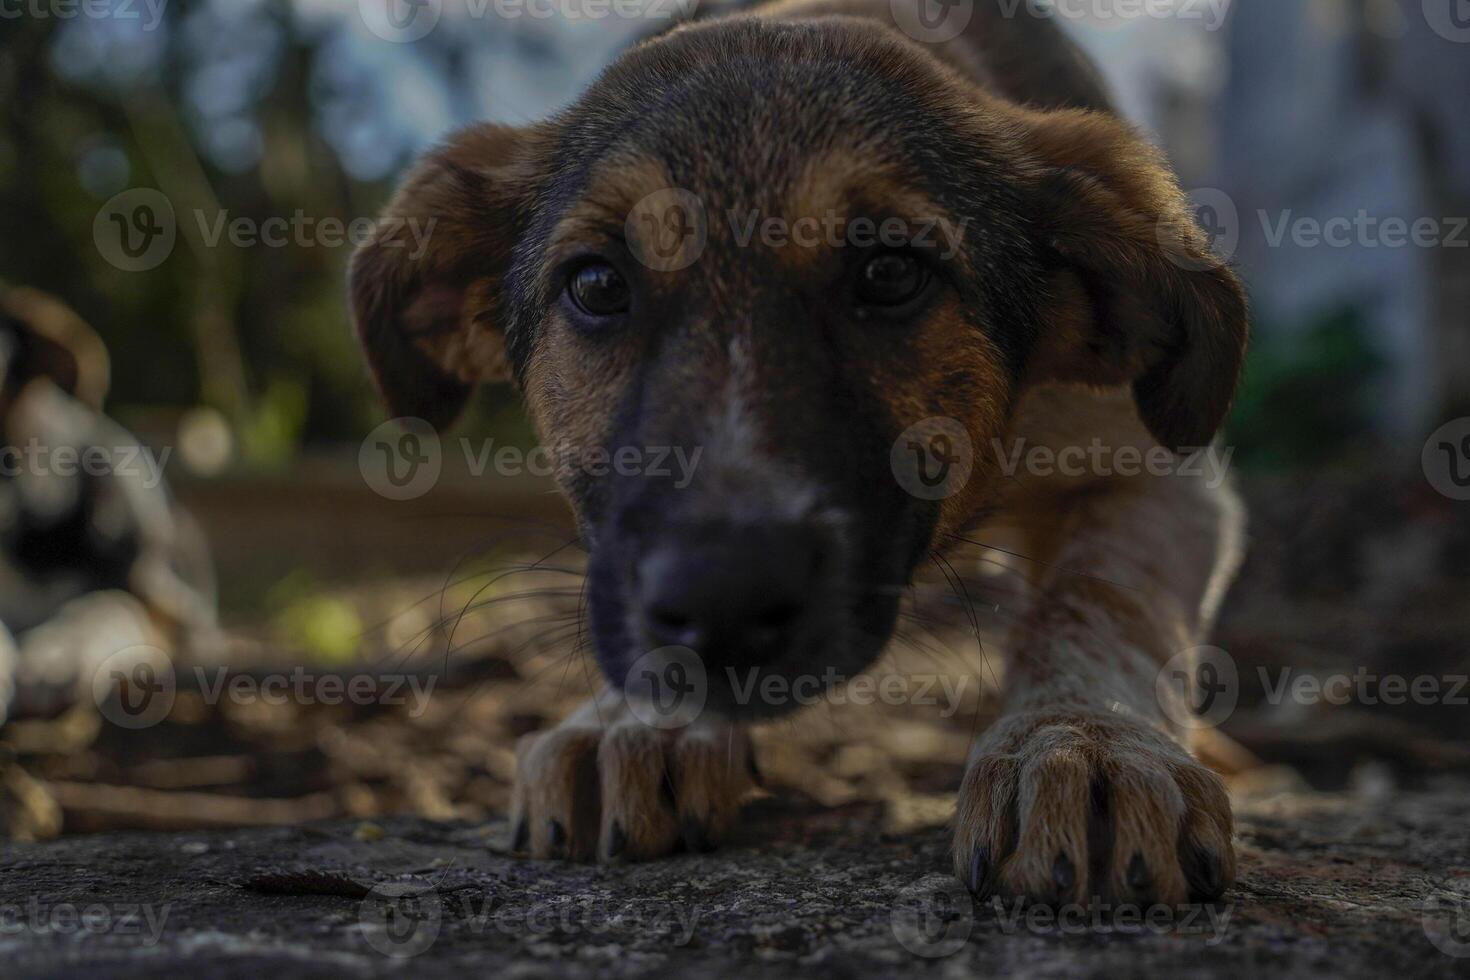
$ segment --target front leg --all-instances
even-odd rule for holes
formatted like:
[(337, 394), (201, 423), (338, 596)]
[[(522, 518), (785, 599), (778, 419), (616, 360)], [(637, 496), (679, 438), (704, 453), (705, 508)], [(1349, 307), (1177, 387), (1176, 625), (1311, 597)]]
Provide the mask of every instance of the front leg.
[(1165, 661), (1197, 644), (1238, 561), (1239, 508), (1227, 489), (1212, 490), (1179, 476), (1151, 477), (1074, 492), (1050, 511), (1046, 534), (1032, 537), (1037, 602), (1012, 637), (1003, 716), (976, 744), (959, 798), (954, 853), (956, 873), (978, 896), (1021, 896), (1049, 902), (1177, 903), (1216, 899), (1234, 880), (1231, 805), (1221, 779), (1189, 755), (1186, 732), (1169, 721), (1185, 716), (1179, 705), (1161, 705), (1160, 697), (1185, 696), (1155, 683)]

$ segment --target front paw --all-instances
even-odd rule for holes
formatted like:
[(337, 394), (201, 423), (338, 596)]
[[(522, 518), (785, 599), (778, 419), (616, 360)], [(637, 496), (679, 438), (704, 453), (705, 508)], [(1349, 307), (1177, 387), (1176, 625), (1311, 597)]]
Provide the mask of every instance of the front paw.
[(954, 862), (957, 876), (978, 896), (1024, 897), (1054, 904), (1100, 902), (1145, 904), (1216, 900), (1235, 879), (1230, 800), (1219, 777), (1195, 761), (1175, 742), (1140, 720), (1115, 714), (1060, 711), (1003, 718), (978, 746), (961, 789), (956, 819)]
[(539, 858), (582, 860), (643, 860), (664, 856), (682, 848), (692, 851), (708, 851), (730, 831), (744, 798), (753, 787), (755, 769), (749, 737), (742, 729), (723, 722), (702, 720), (672, 731), (647, 726), (615, 696), (587, 706), (556, 729), (524, 736), (517, 745), (517, 778), (511, 814), (515, 849)]

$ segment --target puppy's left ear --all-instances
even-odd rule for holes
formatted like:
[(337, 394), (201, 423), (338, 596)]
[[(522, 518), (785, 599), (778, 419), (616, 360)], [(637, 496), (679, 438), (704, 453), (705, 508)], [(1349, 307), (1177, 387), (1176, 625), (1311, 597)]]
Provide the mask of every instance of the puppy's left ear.
[(392, 415), (422, 418), (438, 428), (448, 427), (460, 414), (477, 383), (510, 379), (504, 334), (506, 322), (503, 285), (515, 245), (527, 224), (534, 184), (538, 131), (486, 124), (458, 132), (416, 164), (378, 220), (373, 236), (353, 256), (350, 273), (350, 298), (357, 331), (379, 389)]
[(1191, 207), (1159, 153), (1125, 124), (1103, 114), (1066, 111), (1023, 113), (1022, 139), (1036, 168), (1033, 205), (1040, 247), (1053, 265), (1038, 369), (1054, 379), (1107, 385), (1130, 384), (1141, 419), (1161, 445), (1173, 449), (1207, 446), (1225, 420), (1238, 385), (1248, 340), (1248, 305), (1240, 281), (1210, 250), (1209, 242), (1194, 220)]

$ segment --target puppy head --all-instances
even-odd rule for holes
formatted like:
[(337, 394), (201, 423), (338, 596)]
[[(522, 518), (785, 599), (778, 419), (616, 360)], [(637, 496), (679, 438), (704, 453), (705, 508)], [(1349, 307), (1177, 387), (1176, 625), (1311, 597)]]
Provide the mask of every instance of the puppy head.
[[(1206, 445), (1222, 420), (1237, 381), (1245, 334), (1244, 298), (1232, 275), (1213, 264), (1177, 189), (1153, 152), (1115, 119), (1069, 111), (1033, 112), (987, 98), (918, 48), (876, 25), (837, 17), (799, 24), (735, 18), (681, 28), (629, 51), (574, 107), (548, 123), (520, 129), (484, 125), (462, 132), (419, 164), (389, 207), (381, 234), (355, 257), (351, 287), (359, 333), (391, 411), (448, 425), (478, 382), (511, 377), (520, 385), (592, 553), (588, 603), (600, 661), (615, 684), (646, 652), (675, 645), (700, 652), (716, 707), (747, 714), (782, 708), (737, 697), (728, 680), (753, 668), (785, 675), (852, 675), (875, 658), (893, 630), (901, 590), (930, 551), (987, 509), (999, 476), (983, 453), (962, 485), (931, 494), (903, 473), (912, 425), (941, 417), (939, 434), (983, 446), (1002, 433), (1027, 385), (1057, 381), (1132, 387), (1141, 418), (1164, 445)], [(428, 250), (411, 258), (405, 222), (435, 223)]]

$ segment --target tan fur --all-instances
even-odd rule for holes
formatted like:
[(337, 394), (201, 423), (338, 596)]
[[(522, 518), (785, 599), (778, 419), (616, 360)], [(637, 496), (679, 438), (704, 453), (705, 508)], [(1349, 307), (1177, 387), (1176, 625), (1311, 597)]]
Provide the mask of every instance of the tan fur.
[[(1155, 677), (1164, 661), (1200, 642), (1212, 615), (1208, 598), (1218, 576), (1232, 576), (1239, 559), (1238, 507), (1228, 489), (1209, 490), (1202, 479), (1174, 476), (1032, 480), (1012, 491), (1027, 504), (1006, 510), (1006, 520), (1030, 545), (1033, 610), (1010, 637), (1005, 716), (976, 746), (956, 817), (956, 873), (966, 878), (976, 849), (990, 848), (994, 891), (1053, 897), (1053, 870), (1059, 855), (1067, 855), (1076, 872), (1070, 900), (1101, 893), (1122, 901), (1148, 897), (1172, 904), (1190, 895), (1176, 849), (1181, 838), (1198, 842), (1220, 856), (1225, 885), (1234, 878), (1230, 804), (1219, 778), (1188, 756), (1188, 734), (1175, 730), (1156, 701)], [(1112, 446), (1151, 444), (1125, 399), (1076, 388), (1042, 388), (1022, 407), (1016, 432), (1043, 446), (1084, 445), (1096, 435)], [(1089, 787), (1100, 780), (1108, 787), (1114, 835), (1106, 867), (1088, 868), (1099, 857), (1078, 844), (1093, 814)], [(1148, 870), (1149, 886), (1141, 895), (1127, 880), (1135, 857)], [(1012, 837), (1003, 825), (1013, 812), (1034, 833)]]
[[(681, 844), (696, 849), (723, 839), (734, 824), (740, 803), (753, 788), (750, 737), (737, 727), (715, 720), (703, 720), (677, 731), (656, 730), (640, 722), (620, 695), (605, 692), (551, 732), (524, 736), (518, 748), (518, 781), (511, 815), (517, 836), (526, 835), (529, 852), (538, 857), (640, 860), (667, 854)], [(565, 832), (565, 844), (555, 844), (550, 822), (556, 821)], [(593, 792), (601, 794), (596, 806), (585, 805)], [(596, 789), (586, 788), (589, 773)], [(621, 849), (613, 853), (620, 834)], [(673, 808), (663, 805), (671, 797)]]
[[(801, 20), (845, 14), (838, 27), (880, 54), (883, 67), (920, 74), (954, 126), (1014, 165), (1007, 177), (1049, 202), (1034, 219), (1059, 262), (1045, 288), (1046, 331), (1018, 379), (1007, 368), (1005, 351), (966, 321), (957, 294), (939, 302), (905, 337), (915, 356), (902, 367), (881, 356), (882, 341), (855, 331), (843, 344), (895, 421), (947, 416), (962, 422), (975, 444), (975, 469), (966, 486), (939, 509), (939, 542), (1014, 536), (1026, 561), (1030, 608), (1010, 637), (1005, 716), (976, 744), (955, 817), (955, 871), (978, 890), (1056, 899), (1184, 900), (1200, 887), (1199, 854), (1216, 861), (1224, 885), (1235, 875), (1229, 802), (1219, 779), (1188, 755), (1186, 733), (1173, 730), (1156, 698), (1155, 676), (1163, 662), (1201, 641), (1239, 560), (1240, 508), (1230, 492), (1185, 476), (1006, 476), (987, 439), (1058, 448), (1092, 443), (1147, 450), (1207, 443), (1229, 407), (1245, 342), (1245, 308), (1235, 278), (1214, 263), (1162, 158), (1125, 124), (1102, 112), (1022, 105), (1024, 69), (988, 48), (980, 22), (964, 37), (932, 49), (895, 37), (887, 0), (779, 0), (758, 16)], [(610, 693), (553, 731), (526, 737), (520, 748), (514, 816), (535, 856), (648, 858), (666, 854), (687, 838), (686, 821), (716, 839), (730, 828), (750, 784), (748, 736), (737, 726), (706, 719), (676, 734), (646, 728)], [(555, 311), (543, 323), (521, 381), (536, 427), (549, 442), (601, 446), (641, 354), (634, 346), (591, 346)], [(859, 193), (898, 215), (933, 216), (935, 204), (897, 178), (879, 146), (833, 146), (756, 204), (783, 209), (786, 220), (849, 210)], [(448, 334), (419, 331), (413, 343), (459, 380), (493, 376), (500, 363), (488, 318), (497, 271), (494, 262), (465, 289), (420, 288), (406, 318), (450, 323)], [(489, 127), (460, 138), (417, 172), (390, 211), (412, 213), (465, 207), (444, 185), (444, 164), (497, 174), (497, 208), (511, 214), (538, 137)], [(591, 176), (577, 204), (552, 233), (546, 265), (617, 229), (638, 202), (672, 183), (663, 160), (616, 157)], [(686, 341), (702, 355), (676, 388), (687, 397), (736, 403), (756, 372), (749, 331), (728, 336), (695, 323)], [(453, 217), (425, 267), (387, 272), (389, 284), (426, 286), (470, 246)], [(706, 262), (701, 271), (718, 300), (741, 294), (743, 273)], [(791, 248), (772, 265), (783, 275), (813, 275), (825, 251)], [(367, 286), (363, 305), (372, 313), (397, 294)], [(1105, 818), (1106, 846), (1095, 848), (1092, 831)], [(753, 132), (753, 146), (782, 138), (778, 132)], [(387, 261), (370, 248), (363, 268)]]

